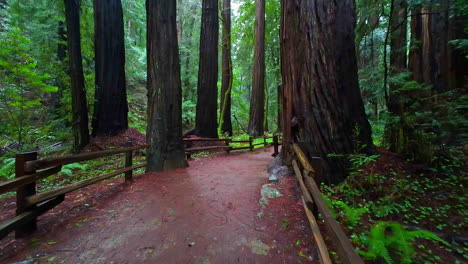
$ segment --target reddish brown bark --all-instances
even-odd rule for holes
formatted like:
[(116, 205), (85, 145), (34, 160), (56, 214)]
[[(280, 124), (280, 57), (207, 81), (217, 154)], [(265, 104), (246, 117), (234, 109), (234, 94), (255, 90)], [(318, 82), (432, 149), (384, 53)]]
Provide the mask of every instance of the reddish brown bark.
[(254, 55), (253, 70), (252, 89), (250, 101), (250, 112), (248, 132), (252, 136), (258, 136), (263, 135), (264, 131), (265, 107), (265, 0), (256, 0), (256, 10), (254, 44)]
[[(394, 0), (392, 3), (392, 14), (389, 28), (390, 38), (390, 76), (394, 76), (407, 71), (407, 45), (406, 47), (407, 39), (407, 5), (406, 0)], [(397, 122), (389, 124), (388, 129), (388, 134), (387, 139), (390, 144), (390, 149), (395, 152), (398, 152), (402, 150), (406, 144), (403, 134), (403, 130), (405, 126), (404, 121), (404, 108), (403, 99), (398, 91), (401, 86), (402, 85), (391, 81), (389, 84), (389, 95), (388, 108), (389, 112), (398, 118)]]
[(74, 140), (74, 152), (78, 152), (89, 143), (88, 115), (88, 111), (86, 97), (85, 85), (82, 62), (80, 28), (80, 18), (79, 16), (80, 8), (78, 0), (64, 0), (65, 10), (67, 33), (67, 38), (69, 62), (69, 67), (71, 82), (72, 106), (72, 121)]
[(147, 27), (148, 77), (147, 87), (148, 89), (148, 117), (147, 142), (150, 146), (148, 150), (147, 158), (148, 162), (147, 171), (163, 171), (187, 166), (182, 138), (182, 92), (180, 74), (180, 66), (176, 19), (176, 0), (158, 1), (160, 0), (147, 0)]
[(93, 119), (92, 124), (92, 136), (113, 136), (127, 129), (128, 127), (128, 110), (126, 90), (125, 59), (124, 31), (122, 6), (120, 0), (94, 0), (94, 6), (95, 28), (95, 57), (96, 87)]
[(231, 0), (223, 0), (222, 20), (223, 24), (222, 29), (222, 76), (221, 99), (220, 111), (221, 115), (220, 117), (221, 133), (227, 134), (231, 137), (233, 133), (232, 129), (231, 110), (231, 93), (233, 82), (232, 57), (231, 59)]
[(219, 33), (218, 4), (217, 0), (203, 0), (202, 5), (202, 16), (200, 40), (200, 55), (198, 79), (196, 115), (196, 121), (195, 134), (201, 137), (205, 137), (214, 138), (218, 137), (217, 132), (217, 88), (218, 66), (218, 37)]
[[(281, 48), (283, 87), (282, 99), (283, 105), (283, 151), (287, 160), (293, 142), (299, 143), (306, 152), (309, 157), (318, 156), (322, 158), (327, 169), (326, 179), (330, 182), (339, 182), (346, 176), (349, 163), (345, 157), (329, 158), (329, 154), (345, 155), (354, 153), (359, 148), (358, 143), (368, 143), (367, 148), (372, 149), (369, 126), (364, 114), (357, 79), (357, 66), (354, 43), (354, 2), (350, 0), (336, 2), (330, 1), (304, 0), (282, 0)], [(356, 126), (361, 133), (356, 135)], [(357, 107), (350, 112), (352, 106)], [(344, 47), (345, 44), (353, 47)]]

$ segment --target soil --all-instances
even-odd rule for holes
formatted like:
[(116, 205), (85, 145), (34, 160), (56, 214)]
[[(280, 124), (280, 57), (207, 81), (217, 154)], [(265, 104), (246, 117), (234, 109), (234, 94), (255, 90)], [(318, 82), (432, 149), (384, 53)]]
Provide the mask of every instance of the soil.
[[(437, 172), (426, 165), (407, 162), (403, 156), (385, 149), (378, 149), (379, 158), (375, 161), (367, 164), (360, 168), (355, 176), (349, 176), (345, 182), (351, 190), (363, 190), (361, 195), (353, 195), (336, 187), (332, 187), (336, 192), (331, 199), (344, 201), (349, 205), (365, 205), (370, 201), (376, 202), (380, 197), (386, 197), (389, 202), (402, 205), (408, 200), (412, 205), (391, 213), (378, 219), (375, 215), (365, 214), (357, 225), (352, 230), (342, 225), (349, 237), (353, 234), (361, 234), (370, 230), (376, 221), (382, 221), (397, 222), (405, 226), (409, 229), (420, 229), (432, 232), (450, 243), (455, 240), (460, 239), (466, 241), (467, 234), (466, 225), (466, 219), (458, 208), (465, 194), (464, 187), (467, 181), (451, 182), (444, 173)], [(458, 252), (465, 245), (455, 245), (453, 250), (448, 250), (439, 243), (420, 239), (415, 244), (416, 253), (414, 257), (415, 263), (453, 263), (457, 261), (462, 264), (467, 259)], [(434, 212), (416, 222), (413, 216), (421, 216), (420, 207), (433, 208)], [(445, 206), (451, 208), (438, 217), (438, 212)], [(341, 214), (337, 217), (341, 223), (345, 223), (346, 217)], [(431, 256), (438, 256), (440, 260), (434, 260)], [(378, 175), (385, 176), (379, 179), (374, 176)], [(377, 263), (368, 259), (366, 263)], [(423, 185), (423, 182), (429, 182), (429, 185)], [(440, 229), (440, 224), (446, 226)], [(460, 175), (458, 179), (464, 179)], [(407, 183), (403, 187), (402, 183)], [(419, 185), (415, 184), (420, 181)], [(372, 178), (376, 180), (368, 180)]]
[(125, 147), (130, 144), (133, 146), (146, 145), (146, 137), (144, 134), (133, 128), (130, 128), (125, 131), (115, 136), (109, 137), (100, 137), (92, 138), (89, 143), (81, 152), (89, 152), (106, 150), (110, 148), (121, 147)]
[[(137, 175), (132, 182), (125, 183), (119, 178), (96, 184), (69, 194), (63, 203), (39, 218), (38, 229), (32, 236), (16, 241), (12, 233), (0, 242), (0, 263), (10, 263), (14, 262), (31, 263), (183, 263), (318, 263), (311, 231), (303, 211), (295, 178), (291, 176), (281, 177), (279, 183), (268, 183), (267, 166), (272, 160), (272, 148), (252, 152), (224, 154), (190, 161), (190, 167), (166, 172)], [(261, 196), (260, 191), (265, 184), (280, 191), (283, 196), (271, 198), (263, 208), (259, 203)], [(1, 219), (9, 219), (14, 213), (14, 198), (2, 200)]]

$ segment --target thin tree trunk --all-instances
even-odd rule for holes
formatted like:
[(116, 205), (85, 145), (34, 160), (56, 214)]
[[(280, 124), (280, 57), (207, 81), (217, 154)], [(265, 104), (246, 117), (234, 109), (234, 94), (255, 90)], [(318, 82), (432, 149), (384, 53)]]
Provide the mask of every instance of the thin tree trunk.
[(74, 141), (73, 148), (74, 152), (78, 152), (89, 143), (88, 114), (85, 86), (82, 62), (80, 28), (80, 20), (79, 13), (80, 11), (79, 0), (64, 0), (67, 31), (67, 38), (71, 83), (72, 105), (72, 117)]
[[(346, 177), (349, 166), (349, 162), (345, 156), (357, 152), (362, 148), (356, 143), (365, 143), (369, 142), (365, 149), (373, 149), (369, 133), (362, 119), (365, 115), (360, 96), (357, 78), (357, 64), (354, 43), (354, 0), (330, 1), (304, 0), (282, 0), (281, 45), (281, 65), (283, 81), (282, 101), (283, 105), (283, 155), (288, 163), (292, 153), (291, 143), (299, 143), (309, 157), (318, 156), (323, 160), (326, 173), (325, 177), (328, 182), (340, 182)], [(361, 132), (358, 138), (354, 132), (357, 126)], [(350, 112), (352, 106), (357, 108)], [(353, 47), (343, 47), (348, 44)], [(349, 78), (344, 84), (344, 78)]]
[(197, 92), (196, 123), (195, 134), (201, 137), (217, 138), (217, 88), (218, 66), (218, 38), (219, 34), (218, 3), (216, 0), (203, 0), (202, 5), (202, 16), (200, 40), (200, 55)]
[[(65, 65), (65, 61), (67, 54), (67, 44), (64, 43), (67, 42), (67, 41), (65, 25), (63, 21), (59, 21), (58, 24), (57, 37), (58, 35), (57, 46), (57, 58), (58, 62), (63, 63), (64, 67), (66, 67)], [(63, 94), (63, 90), (65, 86), (63, 82), (63, 78), (57, 78), (57, 80), (55, 80), (55, 84), (58, 88), (57, 92), (52, 94), (51, 103), (52, 107), (56, 109), (60, 107), (60, 99), (62, 98)], [(69, 70), (65, 70), (66, 73), (67, 72)]]
[(126, 89), (125, 60), (124, 30), (122, 6), (120, 0), (94, 0), (95, 34), (95, 57), (96, 87), (92, 128), (92, 136), (114, 136), (128, 128), (128, 110)]
[(256, 12), (255, 24), (254, 47), (253, 77), (252, 80), (252, 90), (250, 102), (250, 107), (249, 126), (248, 131), (251, 136), (258, 136), (263, 135), (264, 131), (265, 101), (265, 0), (256, 0)]
[[(393, 11), (392, 18), (389, 22), (390, 38), (390, 77), (407, 71), (407, 44), (407, 5), (406, 0), (395, 0), (391, 2), (394, 6), (391, 8)], [(399, 92), (400, 85), (394, 82), (389, 82), (389, 95), (388, 108), (389, 112), (400, 118), (398, 123), (390, 124), (388, 128), (388, 141), (390, 144), (390, 150), (397, 152), (402, 151), (405, 145), (403, 134), (403, 130), (405, 126), (404, 121), (404, 104)]]
[(231, 109), (231, 94), (233, 82), (233, 72), (232, 68), (231, 47), (231, 0), (223, 0), (222, 20), (223, 24), (222, 37), (222, 79), (220, 115), (220, 133), (225, 134), (232, 136), (233, 132), (232, 130)]
[(148, 89), (148, 116), (147, 143), (150, 145), (147, 158), (148, 163), (147, 172), (161, 171), (184, 167), (188, 165), (185, 159), (185, 153), (182, 138), (182, 94), (180, 74), (180, 66), (176, 18), (176, 0), (158, 1), (160, 0), (147, 0), (147, 25), (148, 79), (147, 87)]

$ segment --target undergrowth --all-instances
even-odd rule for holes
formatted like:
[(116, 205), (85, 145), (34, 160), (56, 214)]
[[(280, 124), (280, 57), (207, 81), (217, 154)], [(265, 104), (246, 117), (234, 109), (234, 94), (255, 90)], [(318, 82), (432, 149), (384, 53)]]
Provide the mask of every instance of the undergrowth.
[(350, 174), (342, 184), (329, 186), (322, 184), (323, 197), (337, 219), (346, 229), (362, 256), (370, 263), (466, 263), (468, 257), (466, 245), (460, 243), (458, 237), (463, 238), (464, 230), (468, 223), (468, 213), (466, 209), (467, 199), (464, 189), (467, 178), (459, 163), (460, 158), (453, 159), (442, 168), (432, 168), (421, 165), (407, 163), (400, 157), (386, 151), (379, 151), (379, 155), (366, 156), (362, 155), (356, 155), (350, 158), (353, 164)]

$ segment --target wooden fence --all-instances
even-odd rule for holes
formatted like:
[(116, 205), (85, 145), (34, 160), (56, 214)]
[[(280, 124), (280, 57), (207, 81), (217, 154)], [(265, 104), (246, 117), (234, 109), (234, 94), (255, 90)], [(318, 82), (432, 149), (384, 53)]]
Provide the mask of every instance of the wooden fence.
[[(222, 142), (225, 144), (221, 146), (188, 147), (185, 150), (188, 159), (190, 159), (192, 153), (206, 151), (219, 150), (223, 150), (229, 153), (232, 151), (249, 149), (251, 152), (257, 146), (264, 146), (262, 147), (274, 146), (274, 151), (273, 156), (277, 156), (279, 153), (279, 147), (281, 144), (281, 135), (276, 135), (270, 136), (250, 137), (249, 136), (249, 140), (234, 140), (227, 138), (218, 139), (212, 138), (185, 138), (183, 142), (189, 145), (193, 142)], [(263, 139), (263, 142), (254, 144), (254, 140), (259, 138)], [(239, 144), (243, 144), (242, 143), (246, 144), (245, 146), (235, 147), (230, 144)], [(272, 139), (271, 143), (267, 142), (268, 139)]]
[[(16, 155), (15, 168), (15, 179), (0, 183), (0, 194), (8, 192), (16, 191), (16, 217), (0, 224), (0, 239), (5, 238), (10, 232), (16, 231), (16, 237), (21, 237), (33, 233), (37, 228), (37, 217), (50, 210), (59, 204), (64, 201), (66, 194), (119, 175), (122, 174), (125, 176), (125, 182), (131, 180), (133, 170), (140, 168), (146, 167), (147, 163), (136, 165), (132, 164), (133, 153), (138, 150), (146, 149), (148, 145), (144, 145), (104, 151), (85, 153), (54, 158), (44, 159), (38, 159), (38, 152), (33, 152), (25, 153)], [(80, 181), (69, 185), (39, 193), (36, 193), (36, 185), (37, 181), (55, 174), (59, 173), (64, 165), (116, 155), (118, 154), (125, 154), (125, 166), (110, 173)], [(238, 141), (227, 139), (209, 139), (205, 138), (191, 139), (184, 139), (185, 142), (197, 142), (221, 141), (225, 142), (225, 146), (211, 146), (191, 148), (186, 148), (186, 152), (189, 157), (192, 152), (223, 149), (229, 152), (237, 150), (248, 149), (253, 150), (255, 146), (262, 145), (265, 147), (272, 144), (276, 147), (274, 155), (278, 155), (278, 149), (280, 144), (280, 137), (276, 135), (272, 137), (263, 136), (263, 143), (253, 144), (254, 137), (244, 141)], [(234, 147), (230, 145), (232, 143), (248, 143), (249, 145), (245, 147)], [(273, 138), (273, 143), (267, 143), (268, 138)]]
[(295, 175), (297, 179), (303, 195), (303, 205), (313, 233), (314, 238), (318, 246), (321, 263), (328, 264), (332, 263), (329, 255), (328, 250), (321, 233), (316, 219), (320, 213), (331, 240), (336, 248), (341, 262), (347, 264), (363, 264), (364, 262), (355, 250), (349, 239), (344, 232), (340, 225), (332, 215), (331, 212), (323, 198), (315, 179), (322, 177), (322, 168), (319, 161), (313, 166), (309, 161), (301, 149), (297, 144), (293, 144), (293, 148), (296, 155), (296, 159), (292, 163)]
[[(119, 175), (124, 173), (126, 182), (131, 180), (133, 170), (147, 166), (146, 162), (135, 166), (132, 163), (133, 152), (147, 148), (147, 145), (139, 146), (96, 152), (85, 153), (55, 158), (45, 159), (37, 159), (39, 153), (35, 152), (24, 153), (16, 155), (15, 170), (16, 178), (5, 182), (0, 183), (0, 194), (13, 191), (16, 191), (16, 217), (0, 224), (0, 240), (13, 231), (16, 231), (16, 237), (21, 237), (29, 234), (37, 229), (37, 217), (58, 205), (64, 200), (66, 194), (85, 187)], [(123, 153), (125, 154), (125, 167), (117, 169), (113, 172), (84, 180), (65, 186), (55, 189), (39, 193), (36, 193), (36, 182), (44, 178), (48, 177), (61, 171), (62, 166), (72, 163), (97, 159)]]

